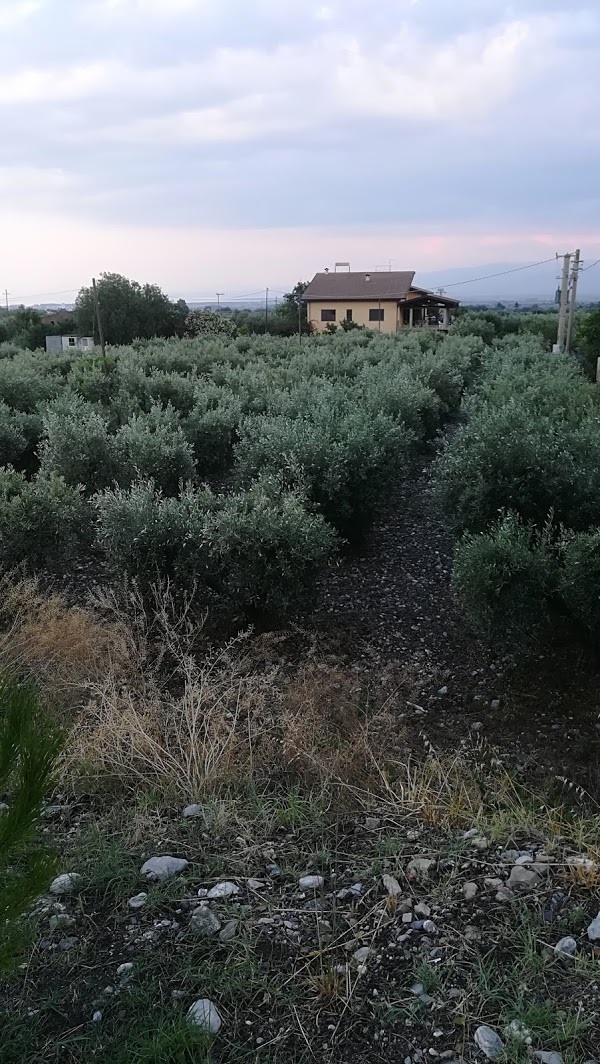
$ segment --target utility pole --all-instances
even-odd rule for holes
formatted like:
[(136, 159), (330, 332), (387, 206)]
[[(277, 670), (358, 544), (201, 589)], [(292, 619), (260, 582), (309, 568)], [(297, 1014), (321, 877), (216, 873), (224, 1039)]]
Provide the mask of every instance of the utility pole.
[(103, 358), (105, 358), (105, 347), (103, 329), (97, 291), (96, 280), (94, 277), (92, 280), (93, 295), (96, 314), (96, 318), (98, 326), (98, 330), (101, 348)]
[(7, 289), (4, 290), (5, 300), (5, 304), (6, 310), (8, 313), (9, 309), (9, 303), (8, 301), (9, 293)]
[(220, 310), (220, 297), (224, 295), (224, 293), (216, 292), (217, 298), (217, 311), (219, 314)]
[(299, 341), (301, 345), (302, 339), (302, 301), (300, 297), (298, 300), (298, 327)]
[(568, 318), (565, 349), (566, 353), (570, 353), (574, 324), (574, 317), (578, 280), (578, 275), (580, 268), (580, 249), (576, 249), (575, 256), (571, 276), (571, 285)]
[(269, 289), (267, 286), (266, 290), (265, 307), (265, 333), (268, 333), (268, 315), (269, 305), (268, 307), (269, 299)]
[(563, 353), (565, 349), (565, 338), (566, 320), (569, 286), (569, 276), (571, 253), (568, 253), (563, 256), (563, 267), (561, 285), (561, 293), (557, 339), (557, 343), (554, 349), (556, 353)]

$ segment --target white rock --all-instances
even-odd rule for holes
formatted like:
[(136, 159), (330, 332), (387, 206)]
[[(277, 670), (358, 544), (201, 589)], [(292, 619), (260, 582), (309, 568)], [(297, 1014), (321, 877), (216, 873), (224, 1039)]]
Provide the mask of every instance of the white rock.
[(49, 920), (49, 930), (66, 929), (73, 926), (76, 922), (74, 917), (64, 912), (52, 915)]
[(4, 802), (0, 802), (0, 814), (9, 812), (9, 808), (10, 808), (8, 804)]
[(408, 871), (411, 872), (417, 876), (421, 876), (426, 877), (431, 869), (435, 864), (435, 860), (427, 858), (417, 857), (411, 860), (408, 865)]
[(512, 869), (508, 881), (508, 887), (512, 889), (530, 890), (535, 888), (542, 884), (542, 878), (533, 868), (529, 868), (519, 865), (515, 865)]
[(193, 1003), (188, 1012), (186, 1018), (188, 1024), (199, 1027), (211, 1035), (217, 1035), (222, 1026), (222, 1019), (215, 1004), (209, 999), (199, 999)]
[(431, 915), (431, 911), (430, 907), (426, 903), (420, 902), (415, 906), (414, 911), (416, 915), (423, 918), (427, 918)]
[(516, 865), (524, 865), (533, 864), (534, 860), (533, 855), (529, 853), (525, 853), (517, 858), (515, 862)]
[(436, 925), (433, 921), (429, 920), (425, 920), (423, 923), (423, 930), (428, 934), (438, 934), (438, 929)]
[(133, 910), (137, 910), (141, 908), (145, 903), (148, 896), (146, 892), (141, 892), (129, 899), (128, 904), (129, 909)]
[(567, 957), (572, 957), (576, 955), (577, 951), (577, 943), (575, 939), (569, 936), (568, 936), (561, 939), (554, 948), (555, 953)]
[(203, 906), (196, 909), (192, 915), (190, 923), (190, 928), (192, 932), (200, 937), (207, 938), (217, 934), (221, 929), (221, 923), (218, 917), (208, 908)]
[(598, 915), (592, 922), (587, 929), (588, 938), (593, 942), (600, 940), (600, 912)]
[(540, 1062), (540, 1064), (563, 1064), (563, 1058), (561, 1054), (557, 1052), (536, 1051), (533, 1055), (534, 1059)]
[(230, 920), (223, 927), (219, 934), (219, 940), (223, 943), (227, 943), (231, 941), (236, 937), (238, 924), (237, 920)]
[(467, 882), (463, 884), (463, 894), (466, 901), (472, 901), (476, 896), (478, 892), (478, 887), (477, 883), (473, 882)]
[(353, 952), (353, 959), (358, 966), (364, 965), (373, 954), (374, 951), (368, 947), (362, 947)]
[(117, 977), (122, 978), (129, 975), (133, 971), (133, 967), (134, 967), (132, 962), (125, 962), (120, 965), (117, 969), (116, 974)]
[(508, 1026), (504, 1028), (504, 1033), (506, 1037), (526, 1043), (531, 1044), (531, 1033), (520, 1020), (512, 1020)]
[(141, 869), (140, 874), (145, 878), (151, 881), (160, 881), (165, 880), (184, 871), (188, 868), (189, 864), (187, 860), (166, 855), (151, 858), (145, 862)]
[(324, 884), (324, 877), (317, 875), (308, 875), (300, 878), (298, 884), (301, 890), (316, 890), (322, 888)]
[(476, 1030), (474, 1038), (476, 1044), (488, 1059), (493, 1060), (498, 1060), (503, 1056), (505, 1048), (503, 1041), (493, 1029), (486, 1025), (482, 1025)]
[(190, 804), (183, 809), (182, 814), (183, 818), (192, 818), (203, 817), (205, 812), (203, 806), (199, 804)]
[(399, 896), (402, 892), (402, 888), (395, 877), (385, 874), (382, 879), (383, 884), (389, 896)]
[(97, 1023), (102, 1021), (103, 1016), (102, 1011), (98, 1010), (93, 1013), (92, 1019), (92, 1023), (93, 1022)]
[(245, 881), (248, 889), (256, 891), (260, 890), (265, 886), (264, 881), (254, 878), (250, 878)]
[(471, 847), (479, 851), (484, 851), (488, 849), (490, 844), (488, 839), (483, 836), (477, 836), (471, 840)]
[(209, 900), (224, 899), (235, 895), (239, 893), (240, 889), (238, 885), (229, 881), (225, 881), (217, 884), (209, 890), (207, 896)]
[(57, 895), (63, 895), (72, 893), (76, 890), (82, 879), (80, 874), (74, 872), (60, 875), (54, 879), (49, 888), (50, 893)]

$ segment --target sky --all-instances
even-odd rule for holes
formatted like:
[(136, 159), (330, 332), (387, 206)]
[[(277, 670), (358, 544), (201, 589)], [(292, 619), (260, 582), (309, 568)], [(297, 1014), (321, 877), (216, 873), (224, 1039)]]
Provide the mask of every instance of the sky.
[(593, 0), (309, 0), (0, 0), (0, 289), (9, 288), (11, 302), (67, 300), (93, 275), (109, 270), (159, 284), (174, 297), (247, 296), (270, 286), (275, 293), (341, 259), (360, 269), (391, 266), (423, 273), (491, 263), (537, 261), (580, 245), (586, 262), (600, 257), (600, 5)]

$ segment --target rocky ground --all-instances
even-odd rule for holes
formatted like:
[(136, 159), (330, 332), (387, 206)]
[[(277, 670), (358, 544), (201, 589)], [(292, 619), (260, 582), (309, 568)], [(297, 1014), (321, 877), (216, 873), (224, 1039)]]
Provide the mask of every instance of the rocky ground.
[[(153, 849), (135, 843), (133, 825), (96, 826), (101, 810), (65, 803), (48, 810), (48, 819), (66, 842), (63, 870), (34, 908), (35, 947), (9, 984), (9, 1010), (1, 1017), (3, 1064), (60, 1062), (310, 1061), (422, 1064), (426, 1061), (483, 1062), (487, 1059), (546, 1064), (591, 1064), (600, 1043), (600, 865), (563, 838), (493, 838), (482, 823), (469, 830), (442, 830), (388, 810), (375, 814), (333, 819), (308, 806), (280, 808), (267, 838), (257, 823), (236, 836), (218, 808), (197, 806), (153, 823)], [(149, 832), (148, 820), (135, 831)]]
[[(597, 674), (565, 648), (540, 646), (526, 661), (476, 640), (449, 588), (453, 540), (430, 495), (428, 462), (390, 497), (390, 506), (359, 556), (342, 559), (322, 582), (318, 611), (296, 632), (256, 638), (256, 653), (278, 654), (278, 668), (293, 674), (310, 644), (320, 663), (395, 692), (388, 720), (405, 742), (407, 757), (428, 758), (411, 778), (410, 802), (401, 786), (384, 802), (367, 801), (339, 810), (328, 794), (301, 790), (232, 794), (183, 811), (150, 790), (127, 799), (83, 787), (55, 797), (43, 815), (44, 830), (59, 852), (57, 879), (30, 914), (34, 947), (0, 994), (0, 1064), (179, 1064), (320, 1061), (343, 1064), (507, 1061), (513, 1064), (598, 1064), (600, 1040), (600, 821), (595, 801), (599, 745)], [(565, 802), (550, 807), (548, 781), (562, 776)], [(461, 750), (462, 776), (449, 779), (445, 756)]]

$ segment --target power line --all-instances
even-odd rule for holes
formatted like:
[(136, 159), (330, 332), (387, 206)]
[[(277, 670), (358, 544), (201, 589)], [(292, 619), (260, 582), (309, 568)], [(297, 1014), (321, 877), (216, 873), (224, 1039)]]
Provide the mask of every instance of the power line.
[(547, 263), (556, 261), (556, 255), (552, 257), (535, 263), (492, 274), (456, 282), (447, 283), (441, 286), (445, 288), (468, 284), (495, 278), (537, 267)]
[(598, 265), (600, 262), (600, 258), (590, 265), (580, 270), (580, 272), (586, 272), (591, 269)]

